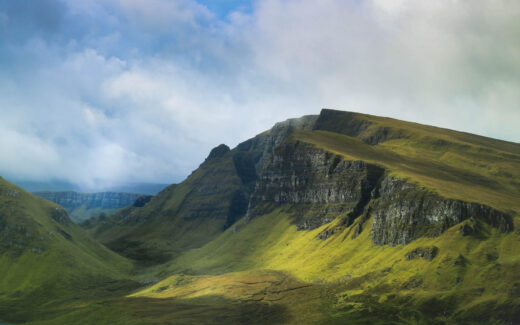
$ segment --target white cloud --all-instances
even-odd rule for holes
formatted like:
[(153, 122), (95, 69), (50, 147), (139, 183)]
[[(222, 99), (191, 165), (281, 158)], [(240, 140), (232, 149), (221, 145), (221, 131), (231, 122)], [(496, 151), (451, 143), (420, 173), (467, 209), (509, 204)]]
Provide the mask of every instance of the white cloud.
[[(520, 42), (520, 3), (512, 1), (473, 1), (351, 0), (274, 0), (256, 1), (251, 13), (234, 12), (222, 22), (205, 7), (192, 0), (114, 1), (68, 1), (60, 29), (44, 34), (25, 25), (11, 30), (24, 30), (0, 41), (0, 112), (2, 116), (0, 173), (34, 178), (61, 178), (90, 187), (131, 180), (165, 182), (179, 181), (199, 164), (211, 148), (223, 142), (232, 146), (266, 129), (279, 120), (317, 112), (322, 107), (345, 109), (390, 116), (518, 141), (520, 136), (517, 126), (520, 119)], [(0, 8), (0, 26), (5, 19), (10, 13)], [(15, 150), (20, 147), (27, 148), (20, 153)]]

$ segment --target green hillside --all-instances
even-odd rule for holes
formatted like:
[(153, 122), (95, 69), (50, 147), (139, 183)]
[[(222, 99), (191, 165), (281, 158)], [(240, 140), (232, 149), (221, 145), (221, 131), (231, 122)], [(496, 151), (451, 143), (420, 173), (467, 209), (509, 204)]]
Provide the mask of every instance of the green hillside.
[[(88, 220), (81, 225), (91, 236), (114, 251), (109, 253), (71, 223), (56, 223), (53, 218), (33, 210), (42, 232), (57, 232), (55, 250), (63, 254), (65, 247), (71, 251), (72, 265), (54, 258), (63, 274), (73, 273), (75, 264), (83, 266), (77, 276), (102, 274), (113, 279), (127, 279), (110, 295), (102, 290), (80, 291), (89, 296), (71, 304), (59, 303), (61, 310), (42, 320), (25, 318), (35, 324), (206, 324), (517, 324), (520, 316), (520, 145), (455, 131), (356, 113), (323, 110), (320, 115), (285, 121), (232, 149), (222, 145), (213, 149), (206, 160), (182, 183), (169, 186), (142, 207), (127, 207), (112, 214)], [(64, 277), (54, 272), (35, 272), (35, 281), (24, 278), (30, 286)], [(17, 261), (22, 269), (34, 267), (29, 261), (48, 255), (25, 251)], [(75, 297), (76, 287), (54, 289), (47, 296)], [(51, 205), (24, 193), (33, 203), (27, 203), (27, 211)], [(16, 289), (1, 289), (6, 302)], [(67, 239), (56, 227), (71, 235), (74, 240)], [(131, 287), (136, 279), (143, 285)]]
[(58, 314), (64, 302), (70, 304), (73, 300), (112, 295), (121, 288), (126, 290), (137, 287), (134, 283), (121, 279), (133, 267), (130, 262), (107, 249), (85, 234), (83, 230), (73, 224), (65, 210), (57, 205), (34, 196), (0, 177), (0, 320), (16, 322), (33, 318), (40, 319)]

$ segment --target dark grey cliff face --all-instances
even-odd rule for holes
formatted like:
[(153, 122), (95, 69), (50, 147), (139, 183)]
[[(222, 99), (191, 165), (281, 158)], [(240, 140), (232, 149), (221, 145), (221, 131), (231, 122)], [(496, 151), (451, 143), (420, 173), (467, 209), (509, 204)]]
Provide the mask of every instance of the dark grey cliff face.
[[(469, 218), (483, 221), (503, 232), (510, 232), (513, 228), (512, 218), (507, 215), (484, 205), (444, 198), (417, 185), (409, 183), (405, 180), (387, 176), (383, 168), (361, 161), (348, 161), (339, 156), (300, 142), (279, 145), (265, 164), (249, 203), (248, 218), (265, 213), (267, 209), (283, 204), (291, 205), (297, 219), (298, 230), (307, 230), (316, 228), (337, 218), (341, 218), (340, 227), (350, 226), (359, 216), (363, 216), (356, 229), (356, 236), (363, 230), (362, 224), (372, 216), (373, 220), (371, 238), (376, 245), (405, 245), (422, 236), (432, 237), (439, 236), (447, 229)], [(338, 229), (328, 229), (317, 238), (326, 239)]]
[[(372, 193), (384, 172), (382, 168), (360, 161), (347, 161), (338, 156), (313, 147), (303, 143), (297, 142), (282, 145), (276, 148), (270, 160), (266, 164), (262, 175), (256, 186), (250, 201), (250, 216), (260, 213), (254, 210), (265, 203), (305, 205), (300, 214), (307, 215), (299, 220), (299, 229), (313, 229), (333, 220), (336, 216), (341, 215), (345, 218), (352, 217), (352, 213), (363, 208), (369, 201)], [(353, 218), (346, 222), (351, 223)]]
[(430, 237), (439, 236), (447, 229), (470, 218), (481, 220), (503, 232), (509, 232), (513, 230), (513, 223), (511, 217), (501, 212), (484, 205), (445, 198), (412, 184), (408, 184), (405, 180), (388, 177), (383, 180), (379, 189), (380, 197), (374, 205), (371, 238), (376, 245), (405, 245), (417, 238), (425, 236)]
[(251, 200), (253, 205), (263, 201), (269, 201), (279, 203), (347, 203), (354, 204), (360, 201), (364, 192), (370, 192), (373, 187), (378, 175), (379, 168), (361, 161), (345, 161), (341, 157), (312, 147), (303, 143), (297, 142), (284, 145), (277, 148), (272, 158), (267, 164), (265, 170), (256, 186), (254, 195)]

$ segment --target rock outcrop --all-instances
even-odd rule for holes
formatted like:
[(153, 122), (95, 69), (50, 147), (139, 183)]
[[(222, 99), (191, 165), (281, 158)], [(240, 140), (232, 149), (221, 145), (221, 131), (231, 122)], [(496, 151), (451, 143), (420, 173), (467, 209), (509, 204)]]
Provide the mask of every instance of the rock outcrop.
[(313, 229), (331, 221), (339, 215), (349, 218), (346, 222), (348, 227), (356, 216), (358, 216), (370, 199), (384, 172), (380, 167), (360, 161), (345, 161), (342, 157), (316, 148), (304, 143), (296, 142), (282, 145), (277, 147), (271, 159), (266, 165), (263, 173), (256, 186), (250, 201), (249, 211), (250, 217), (262, 212), (261, 207), (263, 203), (288, 204), (304, 206), (301, 211), (295, 210), (299, 216), (298, 225), (299, 229), (306, 230)]
[(502, 232), (509, 232), (513, 230), (512, 218), (506, 214), (481, 204), (467, 202), (444, 198), (437, 194), (401, 179), (386, 177), (382, 182), (379, 191), (380, 197), (374, 207), (371, 237), (374, 243), (378, 245), (404, 245), (419, 237), (432, 237), (439, 236), (447, 229), (465, 220), (472, 218), (482, 220)]

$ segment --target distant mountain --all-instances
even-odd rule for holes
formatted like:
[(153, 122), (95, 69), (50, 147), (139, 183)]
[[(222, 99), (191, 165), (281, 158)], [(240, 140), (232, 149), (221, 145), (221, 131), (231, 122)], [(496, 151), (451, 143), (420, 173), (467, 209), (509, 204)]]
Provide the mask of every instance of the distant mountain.
[(138, 198), (147, 195), (136, 193), (107, 192), (91, 193), (83, 193), (71, 191), (40, 191), (32, 193), (35, 195), (58, 204), (66, 209), (69, 213), (73, 221), (80, 222), (92, 217), (99, 215), (101, 212), (110, 213), (124, 207), (133, 205)]
[[(47, 181), (36, 181), (13, 179), (12, 178), (8, 180), (29, 192), (50, 191), (64, 191), (87, 192), (91, 192), (90, 189), (85, 189), (79, 186), (69, 182), (57, 180)], [(137, 182), (133, 183), (128, 183), (115, 186), (99, 186), (96, 188), (96, 192), (114, 192), (137, 193), (155, 195), (170, 184), (150, 183), (142, 183)]]
[(149, 183), (128, 183), (122, 185), (110, 187), (102, 190), (105, 192), (117, 192), (136, 193), (140, 193), (144, 194), (155, 195), (171, 184)]

